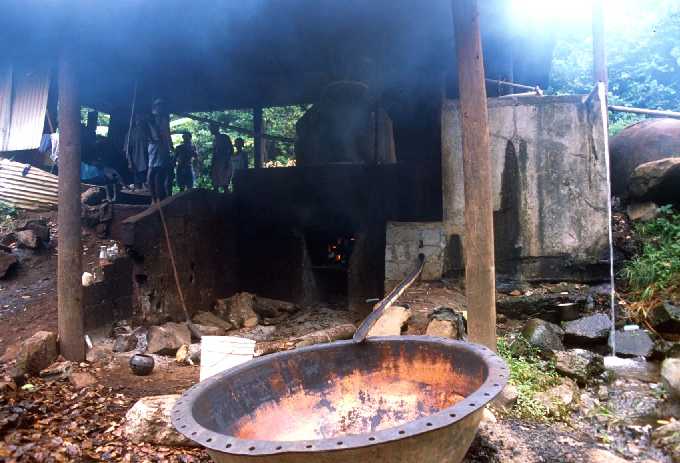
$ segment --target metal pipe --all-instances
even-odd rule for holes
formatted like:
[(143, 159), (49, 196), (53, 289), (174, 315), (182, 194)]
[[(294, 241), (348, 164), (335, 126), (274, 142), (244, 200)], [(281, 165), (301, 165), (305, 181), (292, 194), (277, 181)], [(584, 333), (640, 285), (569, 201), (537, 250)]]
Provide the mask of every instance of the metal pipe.
[(653, 110), (640, 108), (620, 106), (611, 105), (607, 107), (609, 111), (618, 112), (632, 113), (637, 114), (647, 115), (655, 117), (662, 117), (680, 119), (680, 112), (669, 111), (663, 110)]
[[(485, 81), (491, 83), (526, 90), (528, 90), (533, 93), (537, 94), (541, 96), (543, 95), (543, 91), (541, 90), (539, 86), (530, 86), (522, 84), (517, 84), (517, 83), (500, 80), (485, 78)], [(511, 96), (510, 94), (506, 96)]]

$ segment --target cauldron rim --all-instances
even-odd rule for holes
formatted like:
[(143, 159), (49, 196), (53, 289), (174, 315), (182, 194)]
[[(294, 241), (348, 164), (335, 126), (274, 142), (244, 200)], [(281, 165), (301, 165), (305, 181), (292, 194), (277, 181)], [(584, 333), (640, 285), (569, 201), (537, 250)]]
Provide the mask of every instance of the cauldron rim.
[(183, 393), (173, 407), (171, 418), (174, 428), (189, 439), (210, 450), (229, 454), (253, 456), (264, 456), (288, 453), (309, 453), (335, 451), (372, 446), (383, 443), (399, 440), (451, 426), (484, 407), (502, 391), (508, 381), (509, 371), (503, 359), (485, 346), (467, 342), (432, 336), (405, 335), (372, 337), (366, 340), (367, 344), (413, 342), (442, 345), (451, 348), (452, 352), (463, 350), (478, 356), (486, 365), (488, 372), (486, 379), (476, 390), (457, 403), (438, 412), (397, 426), (367, 434), (336, 436), (332, 438), (292, 441), (248, 440), (210, 430), (196, 421), (192, 414), (193, 405), (203, 392), (215, 384), (246, 370), (275, 360), (300, 354), (306, 352), (333, 349), (339, 346), (352, 344), (353, 340), (339, 341), (314, 345), (255, 358), (250, 361), (219, 373), (196, 384)]

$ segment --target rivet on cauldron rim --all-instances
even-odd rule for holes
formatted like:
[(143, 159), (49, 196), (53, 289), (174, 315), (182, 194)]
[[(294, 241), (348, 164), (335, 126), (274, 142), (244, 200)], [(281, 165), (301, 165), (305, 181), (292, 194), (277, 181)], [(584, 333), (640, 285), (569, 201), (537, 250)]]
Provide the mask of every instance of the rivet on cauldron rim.
[(405, 434), (405, 431), (403, 430), (399, 430), (398, 434), (399, 433), (401, 435)]
[(458, 416), (454, 413), (452, 413), (448, 415), (452, 418), (456, 418), (454, 417)]
[(282, 448), (282, 446), (278, 446), (277, 445), (276, 450), (281, 450)]
[(249, 451), (254, 451), (256, 448), (257, 447), (251, 446), (249, 449)]
[(193, 436), (194, 436), (198, 433), (195, 431), (190, 434)]
[(212, 442), (212, 438), (209, 438), (205, 441), (209, 443), (210, 442)]
[(339, 441), (338, 440), (337, 445), (343, 445), (343, 441)]
[(231, 443), (227, 443), (225, 447), (227, 448), (231, 448), (232, 446), (232, 444)]
[(426, 423), (426, 426), (432, 426), (432, 424), (433, 423), (430, 422)]
[(306, 445), (307, 450), (308, 449), (311, 449), (313, 446), (310, 444)]
[(474, 403), (469, 403), (471, 404), (467, 404), (472, 407), (476, 406), (476, 404)]
[(370, 438), (369, 436), (369, 441), (375, 441), (375, 437), (371, 436)]

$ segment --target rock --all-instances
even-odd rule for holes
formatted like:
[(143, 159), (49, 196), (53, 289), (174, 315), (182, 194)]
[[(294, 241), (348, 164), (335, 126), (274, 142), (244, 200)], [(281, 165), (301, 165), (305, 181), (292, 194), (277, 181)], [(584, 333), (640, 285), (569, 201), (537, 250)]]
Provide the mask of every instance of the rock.
[(631, 174), (629, 186), (629, 193), (632, 198), (654, 201), (659, 204), (673, 203), (677, 202), (680, 197), (680, 157), (668, 157), (666, 158), (657, 160), (638, 165)]
[(563, 325), (564, 333), (564, 344), (577, 347), (586, 346), (591, 346), (597, 344), (603, 344), (607, 341), (611, 327), (611, 323), (609, 317), (604, 314), (597, 314), (585, 317), (573, 321), (567, 322)]
[(675, 420), (670, 423), (659, 427), (652, 432), (652, 441), (656, 446), (666, 450), (670, 455), (674, 462), (680, 462), (680, 421), (675, 421)]
[(129, 352), (135, 350), (143, 353), (146, 349), (148, 344), (147, 340), (148, 330), (146, 327), (137, 327), (135, 330), (125, 333), (117, 335), (113, 347), (113, 352)]
[(106, 193), (103, 188), (95, 187), (91, 187), (81, 194), (81, 203), (86, 205), (93, 206), (101, 204), (106, 198)]
[(202, 311), (198, 311), (194, 316), (192, 320), (195, 324), (207, 326), (211, 326), (220, 328), (226, 332), (232, 329), (233, 325), (229, 322), (219, 317), (212, 312)]
[(48, 224), (45, 219), (31, 219), (19, 224), (14, 230), (19, 232), (24, 231), (32, 231), (34, 236), (38, 240), (38, 244), (47, 244), (50, 240), (50, 233)]
[(628, 460), (622, 458), (617, 456), (610, 452), (600, 449), (591, 449), (586, 452), (584, 463), (628, 463)]
[(662, 382), (671, 395), (677, 399), (680, 399), (680, 359), (670, 358), (664, 360), (661, 366), (661, 376)]
[(276, 326), (270, 326), (258, 325), (249, 331), (240, 333), (239, 336), (259, 342), (266, 341), (271, 341), (274, 337), (276, 330)]
[(609, 399), (609, 390), (607, 386), (605, 385), (599, 385), (597, 391), (597, 396), (598, 400), (603, 401), (605, 401)]
[(87, 351), (86, 356), (86, 361), (92, 363), (100, 361), (104, 361), (108, 360), (111, 355), (111, 349), (104, 345), (96, 345)]
[(161, 326), (153, 326), (149, 328), (148, 337), (147, 353), (165, 355), (174, 355), (179, 348), (184, 344), (191, 344), (191, 335), (189, 329), (185, 323), (177, 323), (169, 322)]
[(555, 367), (557, 371), (563, 375), (573, 379), (582, 384), (586, 384), (604, 372), (604, 360), (602, 356), (587, 350), (581, 349), (572, 349), (565, 351), (561, 351), (555, 352)]
[(558, 322), (562, 320), (562, 304), (573, 304), (570, 309), (580, 314), (580, 310), (585, 306), (587, 296), (583, 294), (564, 294), (558, 293), (532, 294), (528, 294), (517, 297), (503, 295), (499, 295), (496, 304), (497, 312), (506, 316), (512, 319), (522, 319), (538, 318), (552, 322)]
[(42, 246), (43, 242), (38, 234), (33, 230), (30, 229), (26, 230), (16, 231), (17, 242), (20, 247), (31, 249), (37, 249)]
[(299, 307), (292, 303), (284, 301), (257, 296), (256, 295), (254, 302), (253, 310), (260, 316), (264, 318), (276, 318), (294, 313), (298, 311)]
[(127, 352), (131, 351), (135, 349), (137, 345), (137, 337), (131, 333), (127, 334), (118, 335), (115, 340), (112, 350), (115, 352)]
[(21, 371), (28, 374), (37, 374), (42, 370), (51, 365), (57, 357), (57, 338), (56, 334), (46, 331), (39, 331), (30, 338), (21, 343), (21, 347), (16, 360), (16, 367)]
[(68, 378), (70, 377), (72, 370), (72, 363), (69, 361), (63, 361), (59, 362), (56, 362), (44, 369), (40, 371), (39, 376), (47, 381), (55, 381)]
[(539, 319), (534, 318), (529, 320), (525, 325), (522, 332), (523, 337), (532, 345), (538, 348), (543, 352), (550, 352), (564, 350), (562, 339), (564, 335), (564, 331), (558, 326), (552, 323)]
[(659, 381), (659, 369), (658, 364), (638, 359), (613, 357), (609, 356), (604, 359), (605, 370), (616, 378), (637, 380), (643, 382), (654, 383)]
[(483, 410), (482, 417), (480, 423), (481, 424), (492, 424), (497, 422), (497, 420), (495, 416), (491, 410), (487, 407), (486, 406)]
[(429, 317), (430, 321), (427, 327), (425, 334), (429, 336), (436, 336), (462, 340), (466, 338), (466, 323), (463, 314), (447, 307), (439, 307), (432, 312)]
[(561, 383), (535, 395), (535, 400), (546, 408), (549, 414), (555, 416), (560, 416), (578, 401), (579, 389), (575, 382), (567, 378), (562, 378)]
[(220, 317), (228, 321), (237, 328), (242, 327), (251, 328), (255, 326), (260, 322), (258, 316), (254, 309), (256, 296), (253, 293), (241, 292), (225, 299), (219, 299), (216, 303), (214, 312)]
[(519, 394), (517, 388), (511, 384), (507, 384), (501, 392), (492, 402), (492, 406), (496, 409), (504, 412), (508, 412), (514, 405), (517, 401)]
[(653, 202), (645, 202), (641, 203), (632, 203), (627, 206), (627, 213), (631, 221), (647, 221), (655, 219), (659, 216), (659, 212), (657, 204)]
[(407, 322), (411, 315), (410, 309), (400, 306), (393, 305), (389, 307), (385, 311), (371, 328), (368, 333), (368, 337), (383, 336), (397, 336), (401, 334), (402, 328)]
[(655, 305), (647, 314), (647, 320), (655, 330), (665, 333), (680, 333), (680, 308), (667, 301)]
[(85, 372), (73, 372), (70, 377), (70, 381), (74, 388), (77, 390), (83, 389), (92, 385), (96, 384), (96, 378), (89, 373)]
[(16, 256), (10, 254), (0, 250), (0, 279), (5, 278), (8, 272), (18, 264), (18, 260)]
[(171, 414), (172, 408), (181, 395), (178, 394), (144, 397), (137, 402), (126, 414), (122, 429), (123, 436), (135, 443), (143, 443), (167, 446), (188, 446), (193, 447), (197, 445), (176, 431), (171, 422)]
[(654, 342), (645, 330), (639, 330), (629, 331), (617, 330), (615, 334), (616, 354), (625, 357), (650, 357), (654, 350)]
[(224, 336), (227, 332), (222, 328), (215, 326), (202, 325), (194, 323), (195, 328), (201, 336)]

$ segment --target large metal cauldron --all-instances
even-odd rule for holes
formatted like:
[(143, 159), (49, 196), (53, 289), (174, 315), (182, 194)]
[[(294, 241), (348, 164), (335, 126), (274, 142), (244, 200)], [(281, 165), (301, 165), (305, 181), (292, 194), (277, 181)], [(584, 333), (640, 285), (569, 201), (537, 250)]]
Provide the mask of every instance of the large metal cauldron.
[(390, 462), (456, 463), (462, 460), (476, 432), (484, 406), (498, 394), (506, 384), (507, 368), (503, 361), (487, 348), (469, 343), (425, 336), (372, 337), (364, 342), (343, 341), (309, 347), (262, 357), (210, 378), (188, 390), (175, 405), (172, 415), (173, 423), (180, 432), (205, 447), (216, 462), (280, 463)]

